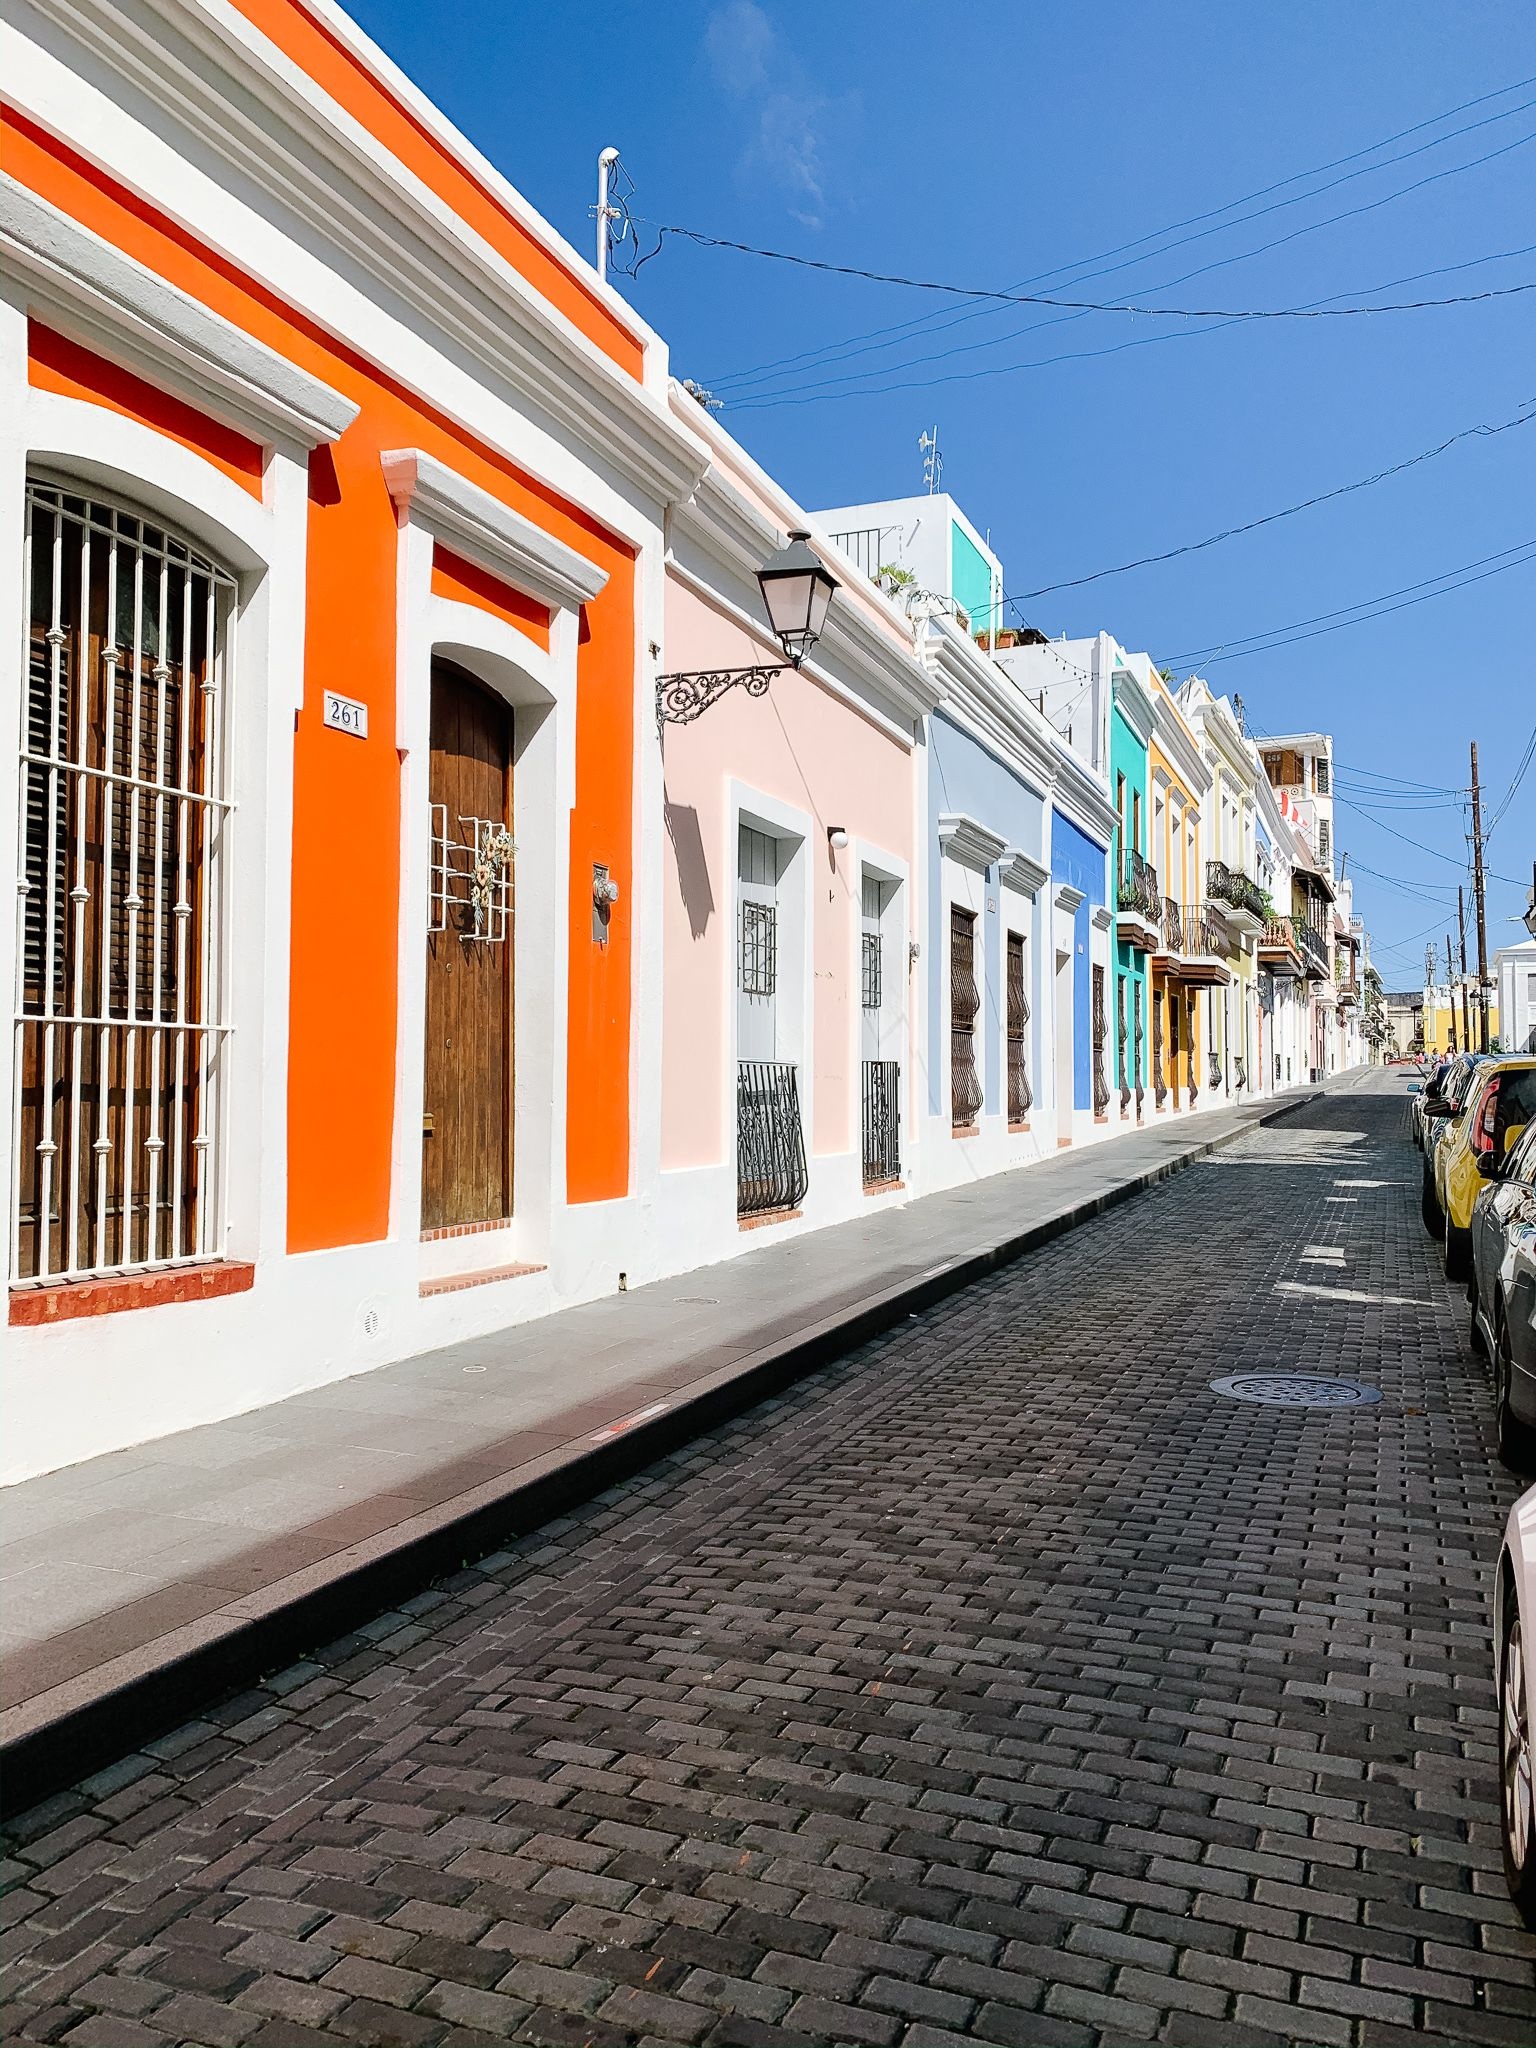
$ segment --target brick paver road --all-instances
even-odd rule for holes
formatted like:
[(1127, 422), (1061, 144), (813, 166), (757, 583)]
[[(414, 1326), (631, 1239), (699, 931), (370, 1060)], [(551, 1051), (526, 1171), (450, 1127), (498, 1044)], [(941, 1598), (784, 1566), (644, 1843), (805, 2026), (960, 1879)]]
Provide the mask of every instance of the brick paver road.
[[(1536, 1941), (1518, 1929), (1499, 1875), (1489, 1645), (1490, 1566), (1513, 1485), (1491, 1460), (1488, 1387), (1417, 1221), (1417, 1160), (1402, 1137), (1402, 1086), (1375, 1083), (1256, 1136), (884, 1340), (516, 1548), (479, 1565), (28, 1818), (9, 1842), (9, 2035), (79, 2044), (606, 2043), (1330, 2043), (1536, 2042)], [(1211, 1379), (1242, 1368), (1341, 1370), (1381, 1386), (1379, 1407), (1346, 1412), (1243, 1406), (1210, 1392)]]

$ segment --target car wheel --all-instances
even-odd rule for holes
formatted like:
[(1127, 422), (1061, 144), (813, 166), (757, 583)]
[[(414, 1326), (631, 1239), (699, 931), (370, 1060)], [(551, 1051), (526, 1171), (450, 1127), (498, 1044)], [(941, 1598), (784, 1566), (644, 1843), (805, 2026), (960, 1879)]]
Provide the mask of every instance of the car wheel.
[(1511, 1405), (1513, 1365), (1509, 1333), (1501, 1306), (1497, 1315), (1495, 1334), (1495, 1384), (1497, 1451), (1501, 1462), (1514, 1472), (1525, 1474), (1536, 1468), (1536, 1432), (1514, 1415)]
[(1513, 1582), (1506, 1584), (1504, 1622), (1499, 1660), (1501, 1819), (1505, 1873), (1510, 1895), (1527, 1926), (1536, 1927), (1536, 1805), (1533, 1801), (1532, 1735), (1519, 1610)]
[(1469, 1347), (1474, 1356), (1487, 1358), (1488, 1353), (1479, 1318), (1479, 1301), (1474, 1270), (1468, 1286), (1469, 1320), (1468, 1337)]
[(1424, 1225), (1431, 1237), (1438, 1238), (1442, 1233), (1444, 1222), (1438, 1199), (1432, 1170), (1427, 1160), (1422, 1175), (1421, 1214)]
[(1447, 1221), (1445, 1225), (1443, 1263), (1446, 1279), (1453, 1281), (1466, 1281), (1471, 1269), (1471, 1240), (1470, 1231), (1456, 1228)]

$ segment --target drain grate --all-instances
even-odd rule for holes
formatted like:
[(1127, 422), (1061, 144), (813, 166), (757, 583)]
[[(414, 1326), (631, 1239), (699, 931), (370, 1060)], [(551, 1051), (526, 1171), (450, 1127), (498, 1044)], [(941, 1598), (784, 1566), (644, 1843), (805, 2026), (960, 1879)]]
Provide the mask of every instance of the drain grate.
[(1276, 1373), (1248, 1373), (1211, 1381), (1211, 1390), (1229, 1399), (1268, 1405), (1339, 1408), (1369, 1406), (1380, 1402), (1380, 1389), (1356, 1381), (1315, 1375)]

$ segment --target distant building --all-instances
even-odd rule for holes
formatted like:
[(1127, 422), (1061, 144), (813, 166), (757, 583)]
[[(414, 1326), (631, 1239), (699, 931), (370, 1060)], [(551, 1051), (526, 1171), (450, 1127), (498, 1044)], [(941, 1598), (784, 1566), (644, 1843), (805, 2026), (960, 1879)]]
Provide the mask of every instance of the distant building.
[(899, 597), (904, 590), (952, 609), (962, 630), (975, 635), (995, 633), (1002, 625), (1003, 575), (1001, 563), (986, 539), (947, 493), (928, 494), (822, 510), (813, 515), (818, 527), (850, 561)]
[(1536, 937), (1530, 941), (1496, 951), (1491, 964), (1497, 988), (1497, 1010), (1501, 1042), (1507, 1051), (1536, 1051)]

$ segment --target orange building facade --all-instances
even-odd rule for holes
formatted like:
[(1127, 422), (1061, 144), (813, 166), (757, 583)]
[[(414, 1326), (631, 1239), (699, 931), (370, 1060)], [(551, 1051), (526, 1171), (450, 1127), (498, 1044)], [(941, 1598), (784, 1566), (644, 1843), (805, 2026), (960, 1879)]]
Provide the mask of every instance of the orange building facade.
[(234, 1411), (613, 1288), (639, 1233), (636, 1188), (658, 1141), (643, 1099), (661, 1001), (635, 933), (662, 599), (663, 520), (707, 459), (668, 405), (661, 344), (335, 8), (260, 0), (216, 13), (163, 1), (41, 5), (7, 34), (0, 171), (0, 631), (22, 744), (5, 752), (0, 812), (19, 849), (20, 915), (5, 964), (18, 998), (5, 1110), (12, 1478)]

